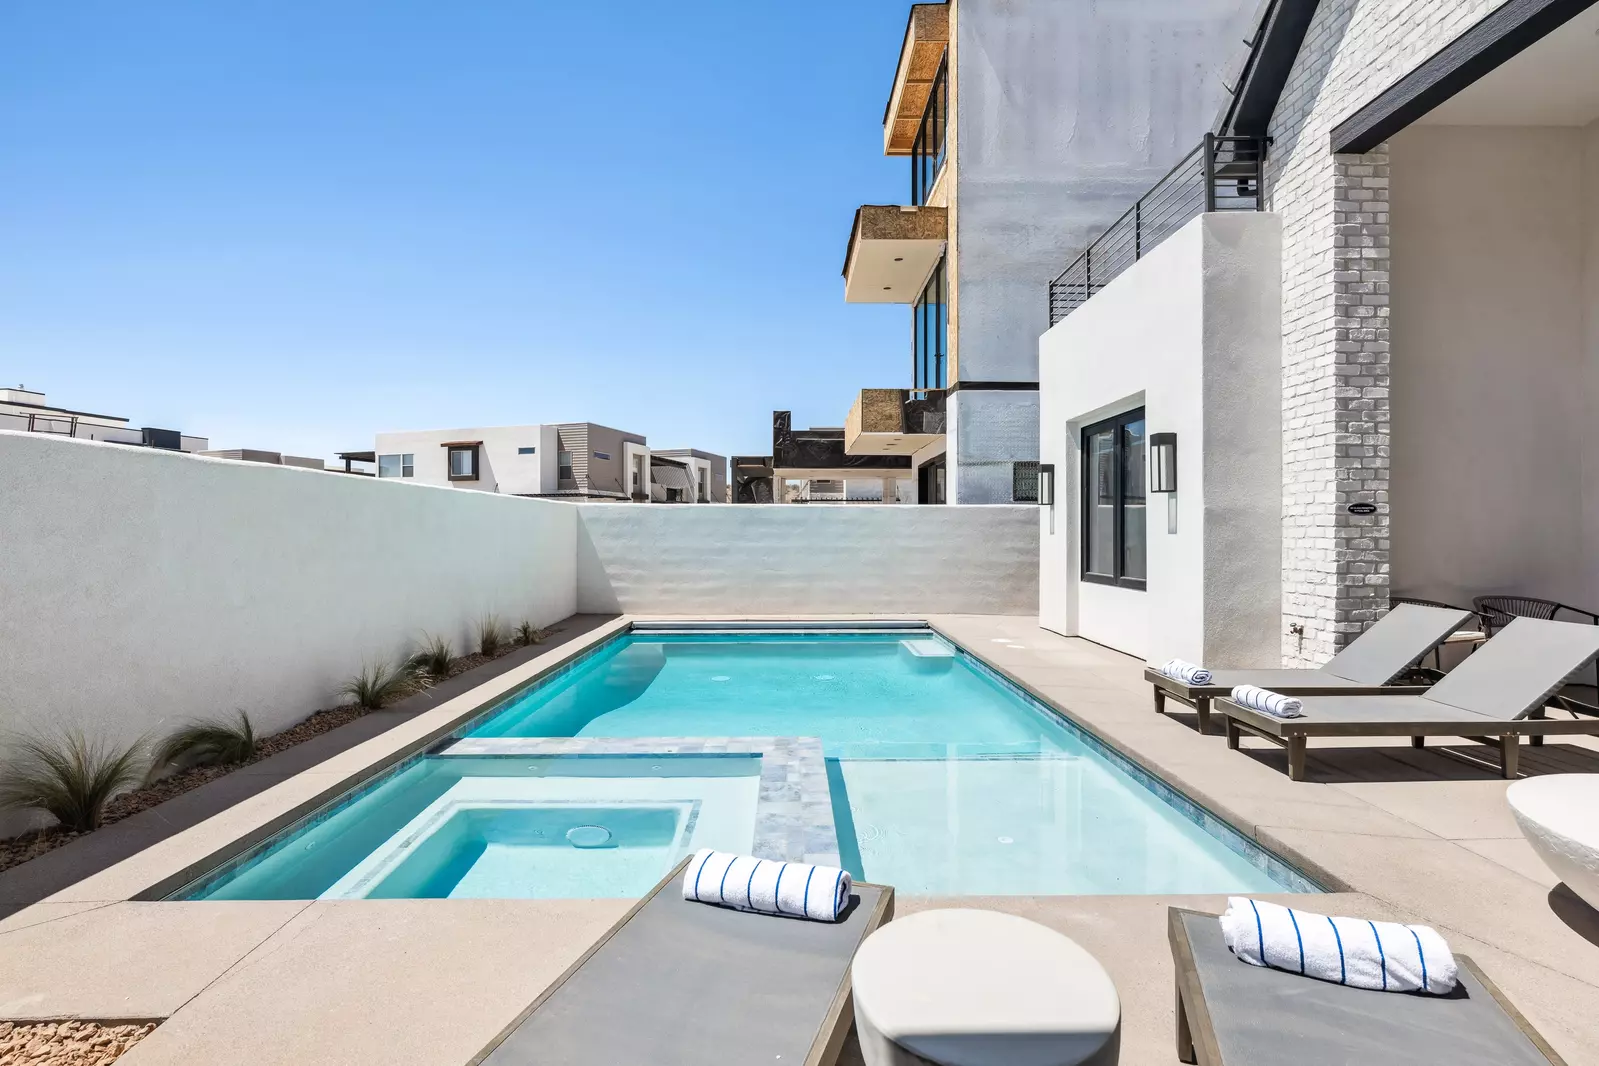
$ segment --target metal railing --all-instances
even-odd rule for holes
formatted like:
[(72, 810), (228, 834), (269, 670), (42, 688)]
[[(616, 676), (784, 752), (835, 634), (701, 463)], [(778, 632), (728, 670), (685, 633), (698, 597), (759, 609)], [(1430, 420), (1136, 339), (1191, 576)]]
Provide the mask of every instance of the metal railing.
[(1265, 138), (1206, 135), (1204, 140), (1103, 233), (1049, 286), (1050, 326), (1054, 326), (1181, 227), (1203, 212), (1264, 210), (1264, 164), (1268, 143)]

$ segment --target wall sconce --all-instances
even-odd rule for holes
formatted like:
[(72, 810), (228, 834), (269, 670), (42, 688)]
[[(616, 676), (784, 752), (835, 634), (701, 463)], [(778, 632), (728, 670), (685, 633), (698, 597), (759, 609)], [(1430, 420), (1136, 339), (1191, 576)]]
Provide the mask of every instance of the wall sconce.
[(1039, 464), (1038, 476), (1037, 497), (1040, 507), (1053, 507), (1055, 494), (1055, 468), (1053, 464)]
[(1173, 493), (1177, 491), (1177, 468), (1176, 433), (1165, 432), (1150, 434), (1150, 473), (1148, 491), (1159, 493)]

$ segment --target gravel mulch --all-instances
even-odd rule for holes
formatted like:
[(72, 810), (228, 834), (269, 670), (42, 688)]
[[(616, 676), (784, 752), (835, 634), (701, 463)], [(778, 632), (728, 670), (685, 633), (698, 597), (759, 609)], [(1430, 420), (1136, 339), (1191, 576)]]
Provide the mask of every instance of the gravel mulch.
[(0, 1022), (0, 1062), (8, 1066), (103, 1066), (112, 1062), (157, 1027), (155, 1023), (118, 1024), (68, 1020), (56, 1022), (28, 1023)]
[[(288, 729), (258, 740), (255, 757), (246, 762), (215, 766), (201, 766), (175, 773), (117, 797), (108, 803), (103, 818), (104, 826), (148, 809), (234, 771), (340, 727), (368, 713), (366, 709), (351, 705), (342, 706), (318, 711)], [(66, 844), (84, 834), (49, 828), (0, 842), (0, 872), (21, 864)], [(452, 660), (448, 676), (453, 677), (520, 649), (521, 645), (512, 643), (500, 648), (494, 656), (472, 653)], [(0, 1042), (0, 1066), (11, 1066), (11, 1060), (6, 1058), (6, 1045)], [(61, 1062), (77, 1062), (71, 1058)]]

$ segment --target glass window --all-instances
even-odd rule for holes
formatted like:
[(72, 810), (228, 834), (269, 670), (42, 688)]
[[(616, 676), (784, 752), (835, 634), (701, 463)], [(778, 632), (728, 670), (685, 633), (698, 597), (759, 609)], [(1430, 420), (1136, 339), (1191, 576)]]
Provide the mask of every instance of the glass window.
[(1142, 408), (1085, 428), (1082, 433), (1082, 576), (1084, 580), (1142, 589), (1146, 583), (1145, 462), (1145, 422)]
[(913, 387), (919, 390), (946, 388), (947, 282), (943, 260), (935, 268), (913, 308)]
[(410, 478), (414, 476), (414, 453), (403, 453), (401, 457), (401, 476), (405, 478)]
[(536, 447), (518, 447), (518, 455), (532, 455), (536, 454)]
[(561, 449), (558, 453), (558, 479), (563, 480), (573, 480), (575, 477), (573, 469), (572, 453)]
[(448, 475), (451, 480), (476, 480), (478, 476), (478, 448), (474, 446), (456, 446), (448, 448)]
[(609, 453), (598, 451), (594, 451), (593, 454), (594, 458), (602, 460), (610, 460), (611, 456)]
[(912, 148), (912, 205), (924, 205), (944, 163), (948, 110), (947, 58), (936, 72)]
[(378, 477), (402, 477), (402, 456), (398, 454), (386, 454), (378, 456)]

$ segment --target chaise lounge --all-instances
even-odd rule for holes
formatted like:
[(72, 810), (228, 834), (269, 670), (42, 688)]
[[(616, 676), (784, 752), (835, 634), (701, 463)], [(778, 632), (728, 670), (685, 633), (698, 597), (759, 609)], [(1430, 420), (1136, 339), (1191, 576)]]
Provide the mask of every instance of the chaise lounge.
[(1176, 971), (1178, 1056), (1182, 1062), (1211, 1066), (1341, 1066), (1357, 1062), (1367, 1066), (1418, 1066), (1427, 1062), (1460, 1066), (1563, 1066), (1564, 1061), (1467, 956), (1456, 955), (1459, 985), (1453, 993), (1444, 996), (1403, 994), (1357, 988), (1240, 962), (1228, 949), (1217, 916), (1179, 908), (1169, 909), (1169, 935)]
[(679, 890), (689, 859), (684, 859), (472, 1062), (470, 1066), (619, 1066), (623, 1064), (689, 1066), (730, 1061), (828, 1066), (837, 1060), (852, 1023), (850, 965), (865, 937), (893, 916), (892, 887), (854, 882), (852, 901), (837, 924), (752, 913), (685, 900)]
[(1551, 720), (1544, 717), (1547, 702), (1571, 674), (1599, 657), (1599, 626), (1518, 617), (1423, 695), (1330, 695), (1305, 697), (1301, 717), (1283, 718), (1241, 706), (1230, 699), (1218, 699), (1213, 710), (1224, 717), (1228, 748), (1237, 749), (1244, 731), (1287, 747), (1290, 779), (1304, 779), (1307, 739), (1311, 737), (1357, 737), (1410, 736), (1414, 747), (1422, 747), (1427, 736), (1467, 737), (1499, 746), (1503, 777), (1515, 778), (1520, 736), (1530, 736), (1536, 746), (1549, 734), (1599, 735), (1599, 719)]
[(1214, 671), (1210, 683), (1196, 686), (1170, 677), (1147, 665), (1144, 678), (1153, 684), (1155, 711), (1163, 713), (1168, 696), (1193, 707), (1197, 712), (1200, 733), (1208, 733), (1212, 700), (1229, 695), (1235, 686), (1250, 685), (1293, 696), (1370, 693), (1419, 694), (1427, 691), (1427, 685), (1392, 685), (1394, 680), (1425, 657), (1475, 616), (1470, 611), (1400, 603), (1323, 666), (1312, 669), (1247, 669)]

